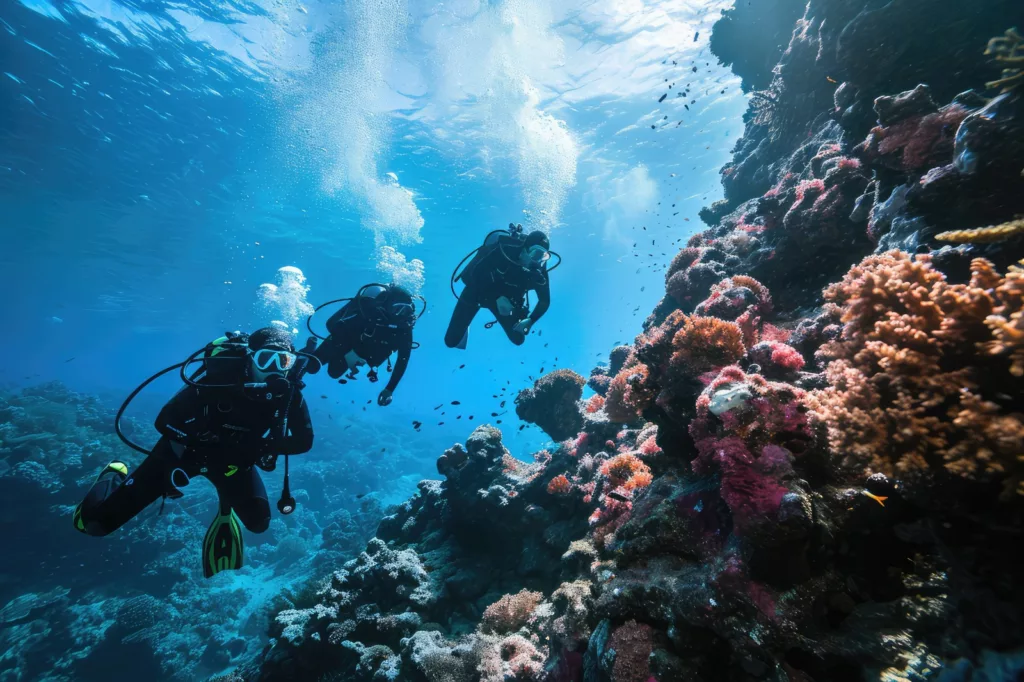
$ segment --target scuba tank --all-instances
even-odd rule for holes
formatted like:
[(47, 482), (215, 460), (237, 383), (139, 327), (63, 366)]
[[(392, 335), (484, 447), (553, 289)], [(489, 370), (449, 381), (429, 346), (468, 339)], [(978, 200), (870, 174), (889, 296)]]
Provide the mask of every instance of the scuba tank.
[[(382, 347), (386, 354), (382, 357), (375, 353), (370, 358), (363, 358), (371, 368), (367, 377), (372, 383), (378, 380), (376, 368), (386, 361), (391, 372), (390, 356), (394, 352), (386, 343), (389, 332), (406, 328), (411, 330), (426, 311), (427, 303), (425, 297), (411, 294), (394, 284), (371, 283), (363, 286), (356, 292), (355, 296), (328, 301), (316, 307), (307, 318), (307, 328), (314, 338), (325, 342), (328, 338), (319, 334), (312, 328), (312, 318), (322, 309), (332, 304), (345, 303), (343, 307), (332, 315), (326, 323), (328, 334), (332, 334), (337, 327), (353, 319), (360, 323), (359, 338), (361, 343)], [(420, 311), (415, 310), (417, 299), (421, 304)], [(420, 345), (414, 342), (412, 347), (417, 349)]]
[[(457, 301), (460, 297), (455, 288), (455, 282), (464, 281), (467, 273), (472, 271), (479, 262), (475, 257), (485, 251), (489, 253), (492, 248), (497, 248), (505, 259), (511, 263), (518, 265), (518, 257), (512, 257), (506, 252), (505, 247), (514, 246), (518, 251), (524, 244), (526, 239), (523, 226), (519, 224), (510, 223), (508, 228), (493, 230), (486, 235), (483, 244), (466, 255), (453, 270), (450, 280), (450, 288)], [(545, 267), (544, 271), (546, 275), (561, 265), (562, 260), (561, 255), (548, 249), (549, 253), (558, 257), (558, 261), (553, 267)]]

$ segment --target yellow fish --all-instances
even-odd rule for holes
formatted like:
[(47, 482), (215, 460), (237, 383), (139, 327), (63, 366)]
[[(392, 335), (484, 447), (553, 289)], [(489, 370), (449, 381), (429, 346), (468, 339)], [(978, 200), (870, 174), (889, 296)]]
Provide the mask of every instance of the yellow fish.
[(884, 502), (889, 498), (886, 496), (879, 496), (872, 493), (866, 490), (862, 490), (862, 494), (874, 500), (884, 507), (885, 506)]

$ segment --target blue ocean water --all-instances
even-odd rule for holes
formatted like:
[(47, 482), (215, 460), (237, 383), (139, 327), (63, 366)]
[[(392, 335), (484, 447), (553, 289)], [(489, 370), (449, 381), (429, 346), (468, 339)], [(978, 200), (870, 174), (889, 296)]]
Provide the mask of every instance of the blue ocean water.
[[(366, 378), (340, 386), (323, 375), (310, 378), (307, 391), (318, 441), (310, 454), (292, 461), (296, 485), (317, 488), (303, 475), (336, 476), (323, 487), (376, 495), (384, 504), (401, 500), (426, 476), (445, 447), (465, 439), (475, 424), (500, 421), (509, 448), (524, 458), (545, 444), (546, 435), (516, 419), (512, 398), (542, 373), (561, 366), (587, 375), (617, 342), (630, 342), (662, 291), (664, 265), (698, 225), (697, 211), (720, 197), (718, 173), (740, 133), (746, 101), (735, 77), (706, 50), (710, 27), (728, 2), (573, 0), (308, 2), (291, 0), (227, 1), (6, 0), (0, 7), (0, 278), (5, 331), (0, 342), (0, 383), (7, 393), (54, 380), (115, 407), (139, 382), (230, 329), (252, 330), (282, 320), (304, 341), (306, 306), (353, 294), (363, 283), (396, 279), (419, 290), (430, 303), (414, 334), (421, 344), (391, 406), (381, 409)], [(487, 233), (511, 222), (546, 231), (565, 262), (552, 276), (552, 307), (523, 347), (514, 347), (482, 312), (471, 329), (467, 351), (448, 350), (442, 339), (454, 302), (448, 283), (453, 268)], [(18, 551), (47, 558), (36, 585), (9, 565), (0, 583), (0, 604), (28, 591), (71, 586), (61, 552), (77, 557), (93, 553), (145, 573), (146, 561), (129, 561), (161, 522), (147, 515), (132, 538), (82, 539), (66, 524), (59, 539)], [(254, 610), (307, 573), (299, 557), (293, 570), (248, 575)], [(154, 383), (131, 407), (142, 439), (155, 439), (144, 427), (179, 384), (171, 377)], [(183, 591), (175, 578), (162, 574), (138, 589)], [(120, 580), (115, 569), (90, 582), (97, 594)], [(73, 506), (77, 488), (64, 487), (48, 503)], [(198, 664), (194, 674), (213, 674), (226, 664), (220, 660)], [(253, 556), (255, 570), (275, 563), (270, 550)], [(284, 267), (301, 269), (303, 281), (280, 271)], [(281, 480), (266, 476), (273, 497)]]

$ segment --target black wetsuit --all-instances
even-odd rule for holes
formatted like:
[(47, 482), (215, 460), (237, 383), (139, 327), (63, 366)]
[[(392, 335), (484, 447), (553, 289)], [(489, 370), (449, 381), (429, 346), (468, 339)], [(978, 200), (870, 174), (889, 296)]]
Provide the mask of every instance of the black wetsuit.
[(413, 347), (412, 325), (392, 324), (376, 311), (376, 298), (365, 296), (351, 300), (327, 321), (329, 336), (320, 346), (315, 354), (327, 367), (329, 376), (337, 379), (351, 369), (345, 357), (347, 353), (353, 352), (367, 362), (368, 367), (374, 368), (386, 362), (392, 353), (398, 353), (386, 390), (393, 392), (406, 372)]
[[(493, 314), (510, 340), (518, 346), (525, 342), (525, 336), (513, 327), (527, 317), (525, 313), (527, 291), (535, 291), (538, 302), (527, 318), (534, 323), (546, 313), (550, 304), (550, 292), (548, 274), (543, 268), (524, 268), (518, 261), (523, 242), (502, 236), (496, 244), (484, 246), (467, 266), (460, 277), (465, 285), (454, 311), (445, 338), (446, 346), (453, 348), (459, 345), (480, 308), (486, 308)], [(503, 296), (510, 300), (514, 309), (511, 315), (505, 316), (500, 315), (497, 306), (497, 299)]]
[[(177, 495), (171, 476), (178, 469), (190, 478), (202, 474), (214, 484), (223, 503), (232, 507), (246, 529), (259, 533), (268, 529), (271, 513), (266, 490), (255, 465), (265, 455), (300, 454), (310, 450), (313, 443), (313, 432), (307, 405), (299, 390), (295, 391), (283, 423), (283, 410), (287, 397), (264, 400), (251, 399), (235, 388), (198, 388), (186, 386), (167, 403), (158, 415), (155, 425), (161, 436), (151, 453), (120, 485), (95, 485), (81, 505), (81, 515), (87, 534), (105, 535), (115, 530), (165, 494)], [(172, 441), (185, 447), (180, 457), (172, 447)]]

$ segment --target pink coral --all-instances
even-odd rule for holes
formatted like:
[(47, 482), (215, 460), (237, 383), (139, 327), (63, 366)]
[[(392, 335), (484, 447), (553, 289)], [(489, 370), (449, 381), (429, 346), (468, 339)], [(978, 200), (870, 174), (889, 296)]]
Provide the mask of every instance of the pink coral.
[(542, 593), (523, 590), (518, 593), (505, 595), (485, 609), (480, 625), (485, 632), (500, 633), (508, 633), (516, 631), (525, 626), (543, 598)]
[(814, 414), (826, 424), (832, 448), (849, 468), (907, 476), (940, 467), (965, 478), (1003, 481), (1006, 492), (1024, 494), (1024, 416), (1002, 397), (1012, 388), (1006, 377), (1013, 374), (1013, 348), (1000, 339), (996, 317), (1007, 321), (1024, 310), (1024, 273), (997, 274), (990, 262), (978, 258), (971, 263), (972, 277), (969, 284), (949, 284), (928, 258), (895, 251), (869, 257), (851, 269), (842, 281), (826, 289), (825, 298), (841, 307), (844, 326), (841, 339), (822, 348), (820, 357), (831, 360), (826, 372), (831, 386), (810, 396)]
[(948, 162), (952, 156), (955, 133), (960, 124), (970, 112), (960, 104), (953, 104), (932, 113), (904, 120), (887, 127), (875, 127), (861, 147), (869, 158), (894, 156), (898, 159), (893, 165), (907, 171), (927, 169)]
[[(690, 431), (698, 451), (698, 456), (692, 463), (693, 470), (700, 474), (718, 472), (721, 476), (721, 495), (732, 512), (738, 533), (744, 532), (763, 520), (774, 518), (788, 489), (784, 482), (792, 472), (791, 461), (811, 448), (814, 443), (814, 435), (807, 418), (803, 391), (787, 384), (770, 382), (758, 375), (747, 375), (737, 367), (728, 367), (702, 393), (697, 402), (697, 417), (691, 422)], [(712, 399), (719, 390), (736, 388), (741, 385), (749, 395), (746, 403), (717, 415), (711, 412)]]

